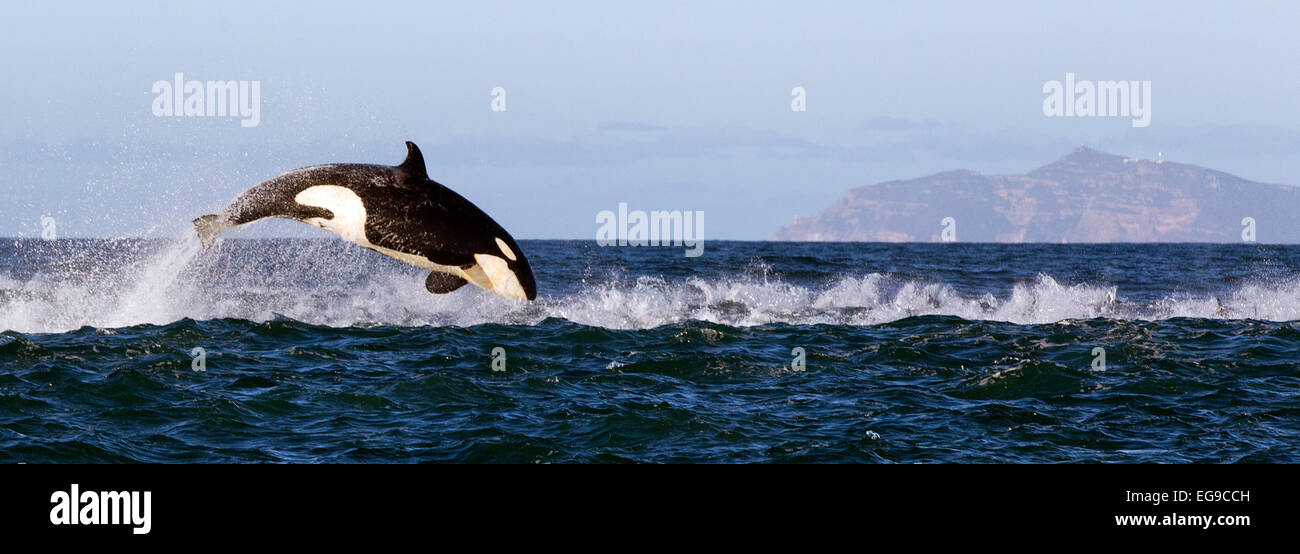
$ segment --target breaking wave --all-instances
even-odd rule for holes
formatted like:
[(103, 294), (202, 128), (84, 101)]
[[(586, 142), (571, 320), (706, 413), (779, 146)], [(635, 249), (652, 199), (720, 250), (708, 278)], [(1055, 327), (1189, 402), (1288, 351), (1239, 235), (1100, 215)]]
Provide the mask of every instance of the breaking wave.
[(541, 275), (543, 292), (533, 304), (505, 300), (468, 286), (449, 295), (432, 295), (425, 290), (421, 272), (359, 249), (338, 247), (338, 242), (304, 241), (289, 248), (244, 245), (206, 254), (192, 237), (173, 241), (111, 241), (90, 245), (11, 245), (10, 260), (0, 275), (0, 329), (29, 333), (63, 332), (86, 326), (104, 328), (226, 318), (260, 321), (284, 318), (328, 326), (467, 326), (489, 323), (532, 325), (550, 317), (611, 329), (642, 329), (695, 320), (743, 327), (776, 323), (799, 324), (877, 325), (913, 316), (934, 315), (1027, 324), (1094, 318), (1154, 320), (1175, 317), (1288, 321), (1300, 319), (1300, 279), (1267, 284), (1240, 284), (1217, 294), (1173, 294), (1132, 300), (1120, 287), (1085, 283), (1064, 284), (1047, 273), (1010, 283), (998, 290), (970, 292), (942, 280), (878, 272), (822, 274), (791, 280), (760, 262), (743, 271), (633, 275), (615, 271), (568, 270)]

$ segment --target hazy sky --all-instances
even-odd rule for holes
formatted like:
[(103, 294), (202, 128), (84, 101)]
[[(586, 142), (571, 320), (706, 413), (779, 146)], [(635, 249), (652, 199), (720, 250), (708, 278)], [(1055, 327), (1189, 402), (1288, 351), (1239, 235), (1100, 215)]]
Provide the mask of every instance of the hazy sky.
[[(327, 162), (399, 163), (408, 138), (422, 145), (430, 175), (477, 203), (518, 238), (595, 238), (597, 213), (627, 201), (633, 209), (704, 210), (707, 239), (765, 239), (796, 216), (816, 213), (850, 187), (962, 168), (991, 173), (1027, 171), (1084, 144), (1113, 153), (1196, 163), (1264, 182), (1300, 184), (1300, 2), (910, 2), (563, 3), (522, 2), (426, 3), (12, 3), (0, 25), (0, 186), (5, 194), (0, 236), (38, 236), (43, 215), (55, 218), (60, 236), (170, 236), (187, 229), (190, 218), (216, 210), (249, 186), (288, 169)], [(1151, 126), (1135, 129), (1128, 118), (1053, 118), (1043, 115), (1043, 84), (1071, 72), (1082, 80), (1152, 81)], [(188, 79), (260, 81), (261, 124), (242, 129), (237, 118), (155, 118), (151, 85), (179, 72)], [(292, 224), (260, 224), (238, 236), (321, 232)], [(791, 111), (793, 87), (806, 89), (807, 112)], [(493, 87), (506, 89), (506, 111), (492, 111)]]

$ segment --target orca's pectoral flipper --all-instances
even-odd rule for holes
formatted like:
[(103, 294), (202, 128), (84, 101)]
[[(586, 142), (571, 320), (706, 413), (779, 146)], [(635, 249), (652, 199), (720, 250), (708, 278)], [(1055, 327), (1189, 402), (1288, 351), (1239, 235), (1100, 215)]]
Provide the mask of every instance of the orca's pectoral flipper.
[(426, 279), (426, 287), (432, 294), (444, 294), (449, 293), (458, 289), (468, 282), (461, 277), (438, 271), (432, 271)]
[(204, 249), (209, 248), (216, 240), (222, 231), (227, 225), (224, 219), (220, 215), (211, 214), (199, 217), (193, 221), (198, 236)]

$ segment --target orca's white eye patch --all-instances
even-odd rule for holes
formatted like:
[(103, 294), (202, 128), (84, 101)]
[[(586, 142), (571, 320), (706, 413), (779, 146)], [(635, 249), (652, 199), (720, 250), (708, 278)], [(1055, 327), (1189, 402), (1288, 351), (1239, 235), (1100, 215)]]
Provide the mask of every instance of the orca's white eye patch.
[(495, 238), (495, 241), (502, 253), (511, 261), (515, 261), (517, 260), (516, 256), (506, 243), (500, 238)]
[(348, 188), (336, 185), (313, 185), (299, 192), (294, 199), (300, 205), (325, 209), (332, 214), (332, 218), (309, 218), (307, 222), (317, 225), (326, 230), (335, 233), (352, 242), (364, 246), (370, 245), (364, 231), (367, 215), (363, 201), (355, 192)]

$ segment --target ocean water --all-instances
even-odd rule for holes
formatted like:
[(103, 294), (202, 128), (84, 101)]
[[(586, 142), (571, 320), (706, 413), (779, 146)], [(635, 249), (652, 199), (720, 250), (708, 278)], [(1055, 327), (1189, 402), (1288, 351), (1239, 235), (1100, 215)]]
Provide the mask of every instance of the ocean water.
[(226, 240), (207, 253), (188, 237), (171, 240), (0, 240), (0, 462), (1300, 462), (1300, 247), (1260, 245), (1043, 245), (708, 242), (703, 257), (686, 258), (681, 248), (601, 248), (589, 241), (521, 241), (538, 277), (539, 299), (531, 304), (501, 299), (470, 286), (440, 297), (423, 290), (424, 272), (334, 239)]

